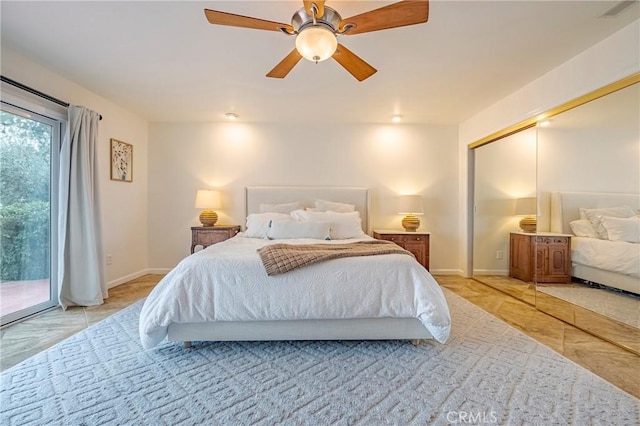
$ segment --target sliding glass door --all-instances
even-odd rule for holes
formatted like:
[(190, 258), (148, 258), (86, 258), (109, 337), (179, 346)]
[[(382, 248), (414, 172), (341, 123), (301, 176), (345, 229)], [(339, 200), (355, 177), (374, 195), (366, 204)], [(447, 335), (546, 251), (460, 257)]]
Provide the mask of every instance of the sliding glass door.
[(60, 144), (61, 122), (12, 105), (2, 103), (0, 115), (0, 317), (2, 325), (18, 320), (24, 317), (57, 305), (56, 266), (56, 195), (58, 154)]

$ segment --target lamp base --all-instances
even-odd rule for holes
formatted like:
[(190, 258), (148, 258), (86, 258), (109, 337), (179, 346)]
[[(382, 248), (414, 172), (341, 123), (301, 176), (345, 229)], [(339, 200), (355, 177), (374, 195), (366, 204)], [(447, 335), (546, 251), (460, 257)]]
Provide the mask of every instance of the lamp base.
[(201, 221), (202, 226), (214, 226), (218, 219), (218, 215), (215, 211), (208, 209), (204, 209), (206, 210), (203, 210), (199, 217), (200, 223)]
[(418, 217), (414, 215), (408, 214), (410, 215), (405, 216), (402, 221), (402, 225), (407, 232), (416, 232), (420, 225), (420, 221)]
[(537, 222), (535, 217), (524, 217), (519, 223), (519, 225), (522, 231), (526, 233), (535, 233), (537, 228)]

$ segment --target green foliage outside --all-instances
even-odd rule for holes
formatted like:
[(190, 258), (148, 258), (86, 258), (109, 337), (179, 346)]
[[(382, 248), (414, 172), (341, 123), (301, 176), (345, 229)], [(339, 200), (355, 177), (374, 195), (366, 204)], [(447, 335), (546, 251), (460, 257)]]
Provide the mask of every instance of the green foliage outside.
[(0, 281), (43, 279), (49, 277), (50, 266), (49, 245), (50, 227), (49, 212), (51, 127), (45, 124), (3, 111), (0, 114)]
[(28, 203), (16, 203), (0, 209), (0, 242), (2, 249), (0, 267), (0, 275), (3, 281), (30, 280), (40, 279), (49, 277), (50, 258), (49, 253), (49, 202), (35, 201)]

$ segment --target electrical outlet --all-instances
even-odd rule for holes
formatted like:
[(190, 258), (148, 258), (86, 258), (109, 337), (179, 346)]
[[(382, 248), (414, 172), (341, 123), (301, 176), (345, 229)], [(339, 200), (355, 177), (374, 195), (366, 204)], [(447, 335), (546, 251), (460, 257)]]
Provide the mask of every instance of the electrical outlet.
[(501, 250), (497, 250), (499, 251), (496, 251), (496, 259), (501, 260), (499, 259), (503, 259), (503, 252)]
[(106, 257), (106, 263), (107, 265), (111, 265), (113, 262), (113, 258), (111, 254), (108, 254)]

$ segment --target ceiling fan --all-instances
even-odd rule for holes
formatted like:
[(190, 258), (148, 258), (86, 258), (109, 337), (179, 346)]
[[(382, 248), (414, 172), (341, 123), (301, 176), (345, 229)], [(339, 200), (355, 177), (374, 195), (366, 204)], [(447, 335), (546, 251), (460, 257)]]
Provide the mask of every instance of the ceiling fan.
[(205, 9), (206, 18), (212, 24), (276, 31), (295, 37), (295, 49), (290, 53), (268, 73), (266, 77), (284, 78), (303, 57), (317, 63), (330, 58), (334, 59), (358, 80), (362, 81), (374, 74), (377, 70), (337, 41), (337, 36), (358, 34), (427, 22), (429, 11), (429, 0), (401, 1), (345, 19), (344, 20), (336, 10), (324, 5), (325, 0), (303, 0), (304, 7), (294, 12), (290, 25), (261, 19), (212, 10)]

